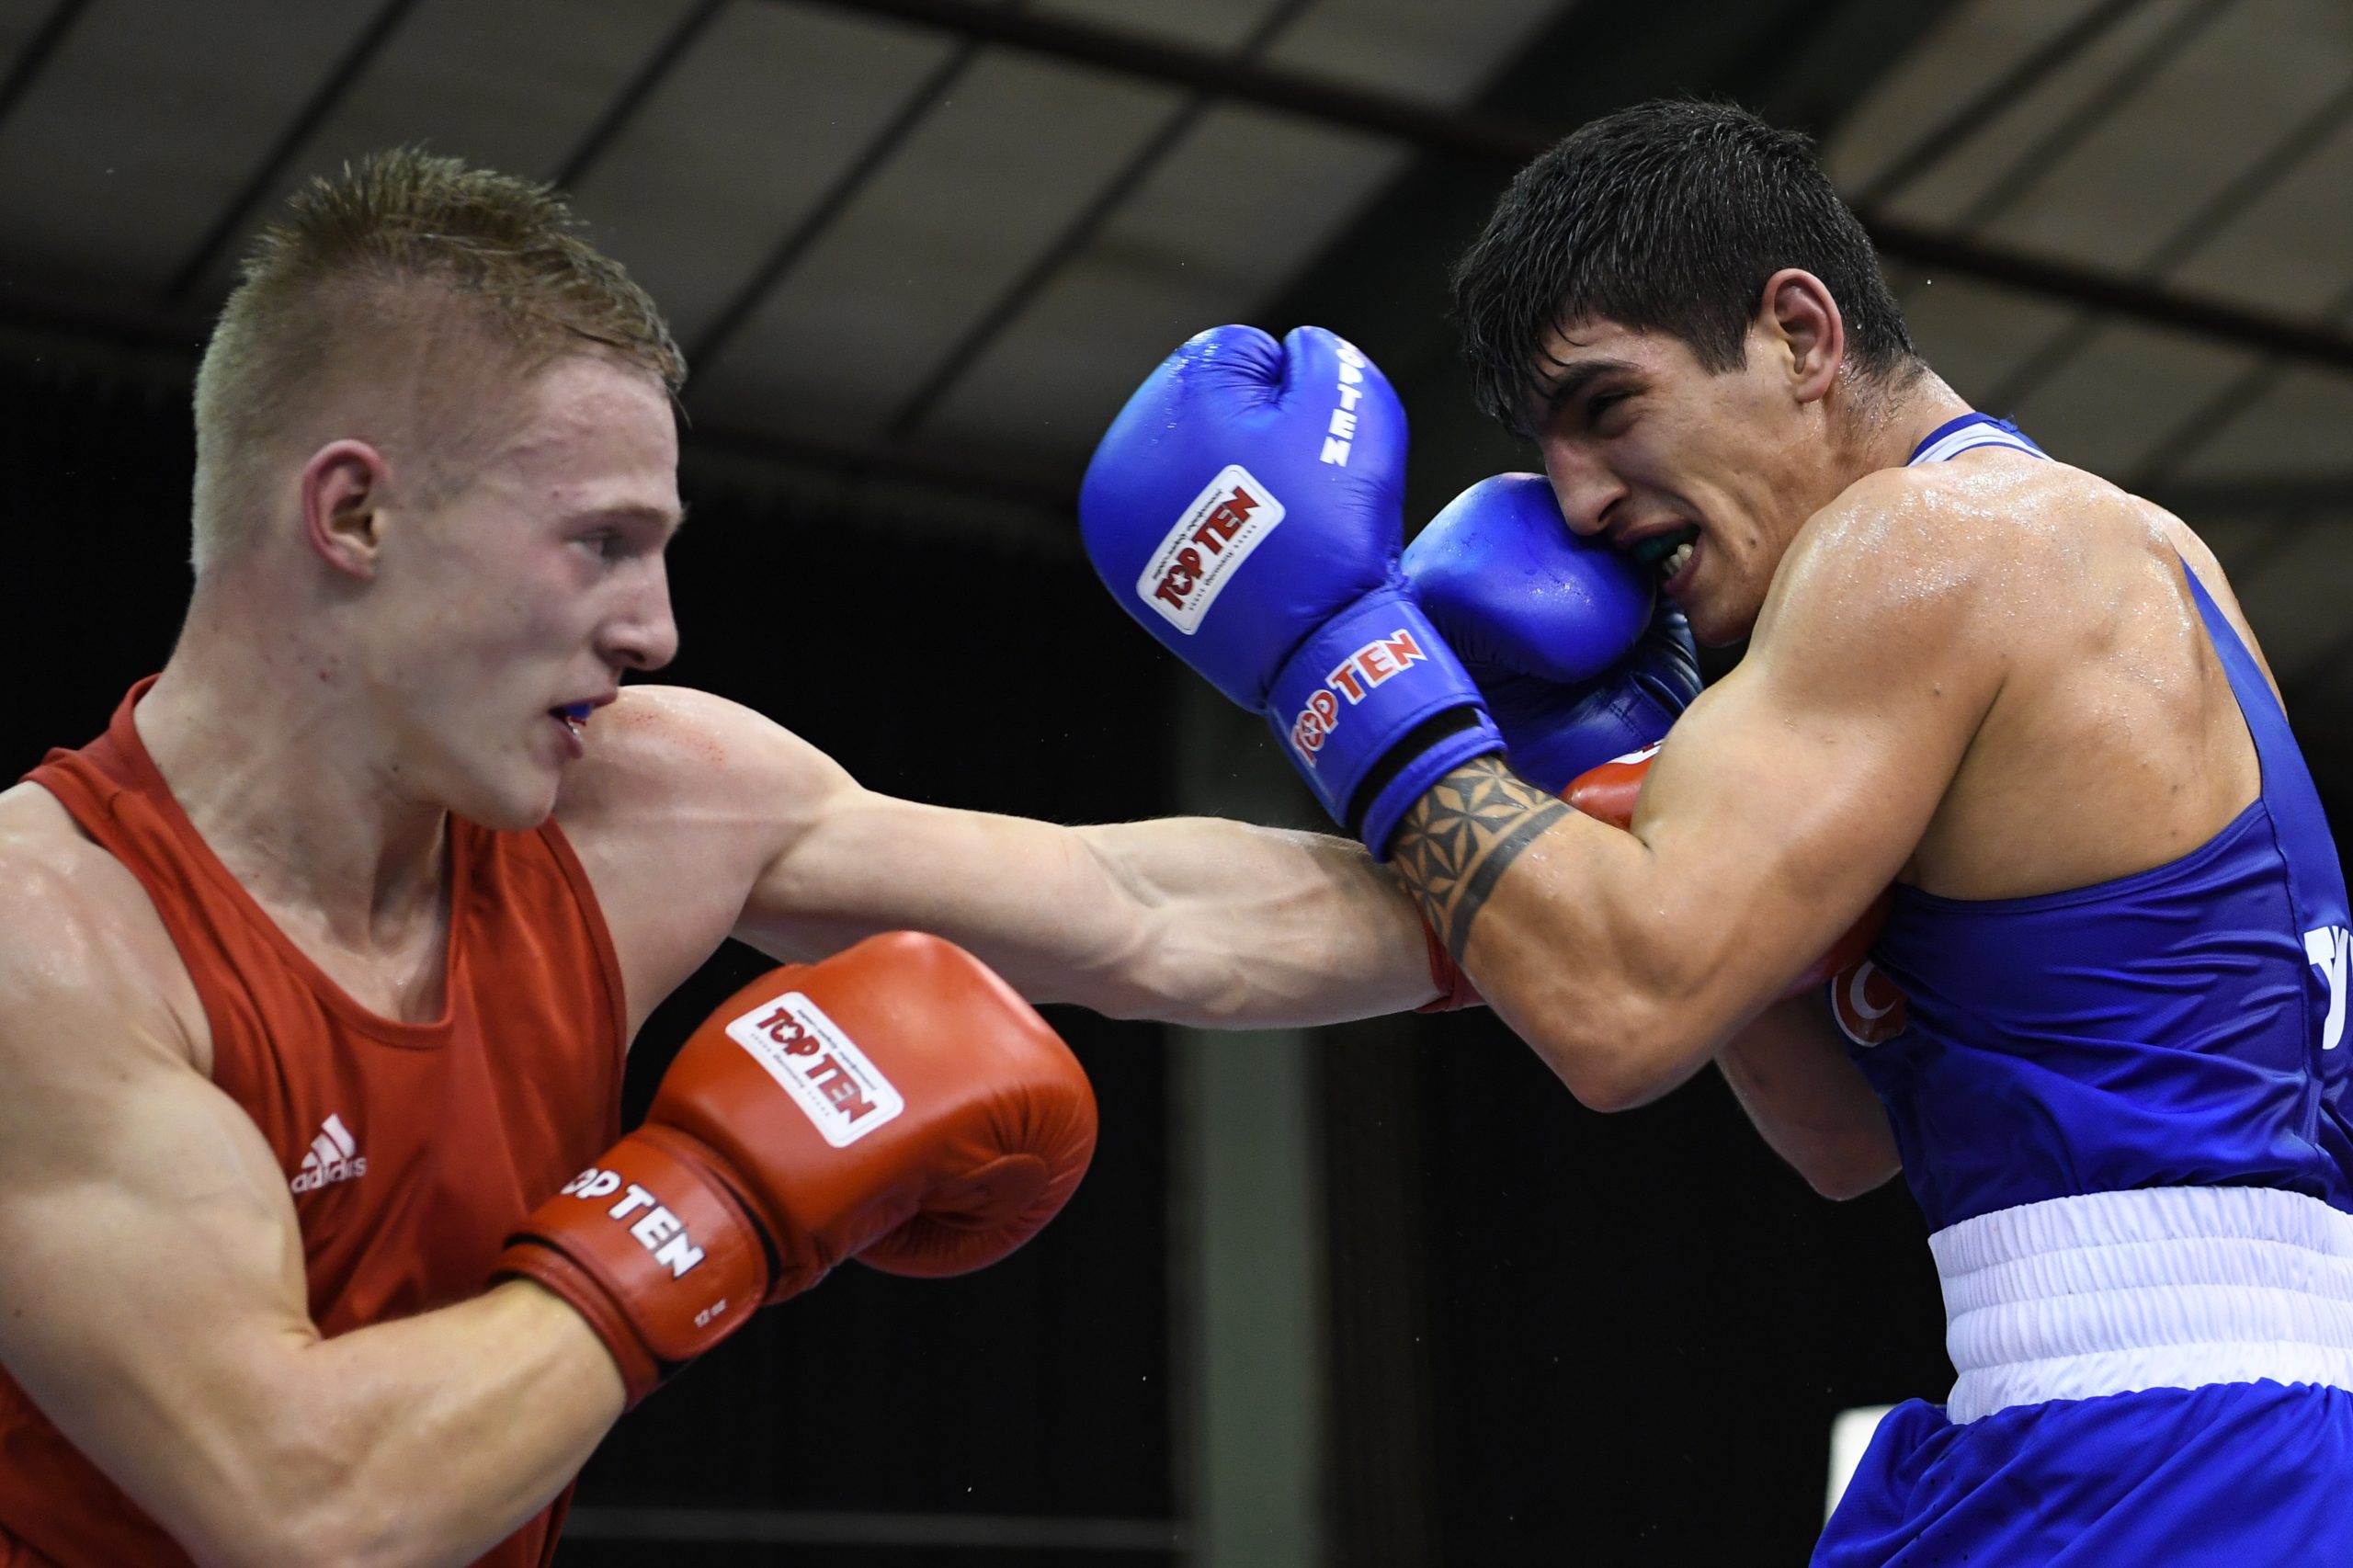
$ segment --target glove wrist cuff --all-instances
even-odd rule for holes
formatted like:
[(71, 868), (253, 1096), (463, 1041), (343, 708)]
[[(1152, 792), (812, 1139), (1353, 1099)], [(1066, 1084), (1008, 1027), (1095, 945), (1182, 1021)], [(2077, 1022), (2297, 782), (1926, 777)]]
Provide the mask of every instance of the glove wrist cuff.
[(1288, 659), (1268, 689), (1267, 715), (1289, 756), (1329, 813), (1381, 855), (1404, 812), (1445, 772), (1472, 757), (1502, 749), (1502, 738), (1486, 714), (1478, 690), (1454, 653), (1398, 582), (1360, 597), (1321, 628)]
[(1449, 773), (1472, 760), (1502, 751), (1501, 737), (1483, 713), (1459, 709), (1440, 717), (1449, 722), (1427, 724), (1401, 741), (1359, 790), (1360, 808), (1353, 813), (1349, 825), (1381, 861), (1391, 858), (1391, 842), (1407, 812)]
[(531, 1278), (572, 1304), (606, 1342), (622, 1373), (632, 1405), (676, 1369), (730, 1335), (764, 1301), (771, 1271), (763, 1240), (733, 1194), (685, 1137), (645, 1128), (624, 1138), (522, 1221), (499, 1259), (498, 1272)]

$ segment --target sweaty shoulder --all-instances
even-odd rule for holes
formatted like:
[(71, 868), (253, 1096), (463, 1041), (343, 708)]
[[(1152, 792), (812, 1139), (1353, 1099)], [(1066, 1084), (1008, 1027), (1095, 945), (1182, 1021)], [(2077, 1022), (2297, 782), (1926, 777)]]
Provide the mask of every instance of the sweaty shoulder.
[(0, 1069), (21, 1085), (23, 1074), (54, 1062), (60, 1046), (47, 1021), (66, 1017), (119, 1019), (127, 1034), (209, 1074), (210, 1040), (202, 1007), (181, 959), (144, 889), (121, 863), (85, 835), (55, 798), (35, 784), (20, 784), (0, 792)]
[(1800, 530), (1776, 580), (1773, 598), (1829, 589), (1855, 610), (1880, 605), (1899, 615), (1949, 621), (1954, 631), (1982, 631), (1997, 654), (2018, 652), (2038, 640), (2064, 641), (2086, 610), (2115, 597), (2117, 574), (2140, 574), (2172, 559), (2155, 508), (2087, 472), (2006, 449), (1988, 449), (1946, 461), (1876, 471), (1852, 483)]
[(2235, 619), (2235, 607), (2211, 557), (2178, 520), (2097, 476), (2062, 463), (1997, 449), (1866, 477), (1807, 526), (1790, 557), (1801, 567), (1792, 587), (1839, 571), (1842, 600), (1898, 628), (1917, 622), (1949, 633), (1955, 655), (1943, 665), (1984, 699), (1947, 795), (1921, 839), (1910, 876), (1933, 892), (1971, 899), (2024, 896), (2090, 884), (2159, 865), (2210, 837), (2252, 798), (2257, 780), (2245, 726), (2181, 574), (2185, 559)]
[(2020, 522), (2047, 512), (2057, 498), (2049, 489), (2059, 473), (2097, 483), (2091, 477), (2012, 450), (1967, 455), (1952, 461), (1873, 471), (1856, 481), (1806, 523), (1794, 540), (1785, 566), (1806, 564), (1818, 571), (1835, 561), (1886, 582), (1899, 593), (1947, 592), (2001, 579), (2014, 558)]
[(2135, 617), (2178, 614), (2188, 607), (2179, 571), (2186, 557), (2220, 597), (2228, 593), (2211, 555), (2179, 520), (2099, 476), (2061, 462), (1996, 448), (1964, 454), (1955, 460), (1876, 472), (1851, 487), (1817, 520), (1820, 534), (1853, 544), (1874, 535), (1881, 547), (1876, 571), (1896, 594), (1921, 593), (1940, 580), (1971, 586), (1991, 631), (2022, 656), (2040, 649), (2082, 652), (2111, 642)]
[(1782, 559), (1758, 618), (1750, 650), (1807, 688), (1853, 695), (1892, 679), (1926, 684), (1963, 701), (1990, 702), (2002, 676), (2001, 640), (1984, 636), (1988, 612), (2013, 586), (2014, 560), (2003, 539), (2016, 499), (1986, 485), (1953, 486), (1947, 476), (1899, 469), (1875, 472), (1854, 483), (1803, 525)]
[(588, 722), (585, 756), (568, 769), (555, 809), (558, 821), (587, 871), (620, 958), (633, 1013), (640, 1018), (708, 956), (735, 926), (757, 876), (844, 791), (856, 789), (846, 772), (815, 748), (753, 710), (711, 694), (680, 687), (632, 686)]

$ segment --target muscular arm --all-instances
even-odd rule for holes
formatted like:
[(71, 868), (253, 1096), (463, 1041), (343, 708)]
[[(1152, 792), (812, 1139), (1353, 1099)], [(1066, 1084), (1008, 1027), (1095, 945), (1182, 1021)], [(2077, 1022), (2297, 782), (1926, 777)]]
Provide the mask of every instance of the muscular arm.
[(1643, 1103), (1684, 1080), (1755, 1017), (1894, 879), (1919, 841), (2003, 679), (2001, 640), (1988, 631), (1966, 540), (1955, 540), (1888, 479), (1874, 477), (1807, 528), (1785, 561), (1742, 665), (1692, 705), (1654, 763), (1630, 834), (1569, 813), (1489, 758), (1459, 770), (1417, 805), (1398, 842), (1398, 869), (1489, 1001), (1586, 1102), (1608, 1108)]
[(54, 845), (0, 846), (0, 1359), (63, 1432), (203, 1563), (464, 1563), (543, 1506), (580, 1464), (622, 1407), (619, 1374), (585, 1324), (550, 1294), (517, 1281), (449, 1309), (324, 1339), (308, 1318), (299, 1231), (284, 1177), (253, 1122), (196, 1069), (180, 1017), (162, 997), (158, 966), (176, 961), (134, 882), (99, 850)]
[(815, 959), (881, 929), (923, 928), (967, 947), (1035, 1001), (1072, 1001), (1108, 1014), (1236, 1028), (1332, 1021), (1412, 1007), (1435, 994), (1420, 921), (1399, 884), (1354, 843), (1201, 817), (1081, 827), (912, 803), (863, 789), (838, 765), (764, 717), (722, 699), (680, 688), (633, 687), (597, 739), (596, 773), (570, 785), (562, 811), (614, 926), (634, 998), (658, 998), (730, 934), (782, 960)]
[(1768, 1144), (1824, 1197), (1845, 1199), (1876, 1188), (1900, 1171), (1901, 1160), (1882, 1106), (1849, 1058), (1816, 988), (1770, 1006), (1717, 1051), (1716, 1062), (1744, 1110)]
[(975, 952), (1033, 1000), (1077, 1002), (1105, 1014), (1233, 1028), (1321, 1023), (1412, 1007), (1433, 994), (1425, 944), (1411, 903), (1358, 845), (1325, 836), (1193, 817), (1080, 828), (918, 805), (845, 786), (811, 832), (775, 860), (756, 887), (738, 935), (778, 957), (814, 956), (876, 929), (904, 926), (938, 932)]

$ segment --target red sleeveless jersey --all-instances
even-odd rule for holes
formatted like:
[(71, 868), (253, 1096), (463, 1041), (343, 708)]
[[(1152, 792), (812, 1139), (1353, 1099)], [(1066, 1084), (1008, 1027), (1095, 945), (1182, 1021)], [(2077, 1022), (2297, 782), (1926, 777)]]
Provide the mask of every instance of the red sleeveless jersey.
[[(188, 970), (210, 1025), (214, 1082), (250, 1115), (280, 1161), (301, 1226), (312, 1318), (325, 1335), (455, 1303), (482, 1292), (512, 1225), (617, 1138), (626, 1021), (621, 978), (607, 928), (581, 866), (552, 821), (531, 832), (494, 833), (452, 817), (445, 1016), (430, 1024), (391, 1021), (363, 1009), (297, 949), (203, 844), (142, 746), (131, 719), (145, 681), (126, 695), (105, 736), (79, 752), (53, 751), (29, 774), (143, 884)], [(143, 1568), (190, 1561), (0, 1372), (0, 1568)], [(569, 1492), (479, 1562), (506, 1568), (549, 1562)]]

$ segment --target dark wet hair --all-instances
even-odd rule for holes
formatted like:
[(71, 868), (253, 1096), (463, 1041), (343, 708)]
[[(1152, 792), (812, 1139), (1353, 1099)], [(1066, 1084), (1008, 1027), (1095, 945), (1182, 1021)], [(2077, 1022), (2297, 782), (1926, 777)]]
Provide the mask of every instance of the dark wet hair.
[(1558, 324), (1597, 318), (1678, 337), (1711, 372), (1738, 368), (1766, 280), (1782, 267), (1799, 267), (1821, 278), (1838, 304), (1846, 331), (1848, 360), (1878, 377), (1917, 362), (1915, 353), (1869, 236), (1822, 171), (1810, 137), (1777, 129), (1735, 106), (1655, 99), (1584, 125), (1520, 170), (1451, 276), (1454, 307), (1480, 406), (1509, 427), (1521, 429), (1545, 376), (1544, 340)]

